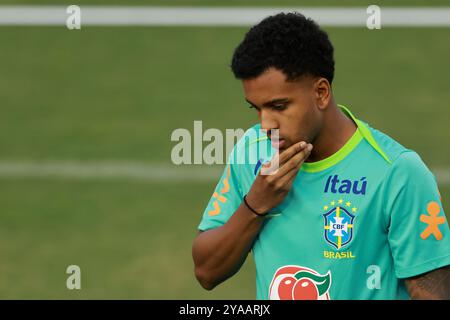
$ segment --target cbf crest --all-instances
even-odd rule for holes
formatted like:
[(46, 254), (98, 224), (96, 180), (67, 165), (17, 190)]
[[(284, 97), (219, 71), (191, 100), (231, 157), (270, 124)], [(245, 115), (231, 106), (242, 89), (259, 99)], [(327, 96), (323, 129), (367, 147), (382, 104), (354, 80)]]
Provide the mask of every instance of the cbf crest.
[(341, 199), (336, 202), (332, 201), (330, 206), (326, 205), (323, 209), (328, 211), (323, 215), (324, 219), (324, 238), (329, 244), (338, 250), (347, 245), (353, 240), (354, 232), (354, 225), (355, 215), (351, 213), (357, 212), (357, 207), (352, 207), (350, 202), (345, 202)]

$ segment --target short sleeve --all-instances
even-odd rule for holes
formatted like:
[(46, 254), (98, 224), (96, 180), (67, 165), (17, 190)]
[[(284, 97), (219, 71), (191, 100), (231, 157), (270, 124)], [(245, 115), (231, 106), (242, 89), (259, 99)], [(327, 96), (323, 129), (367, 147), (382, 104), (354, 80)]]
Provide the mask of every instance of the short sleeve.
[(203, 214), (202, 219), (198, 227), (199, 230), (204, 231), (218, 227), (226, 223), (228, 220), (241, 204), (243, 198), (242, 191), (238, 181), (239, 173), (239, 165), (230, 163), (229, 161), (225, 168), (221, 177), (215, 189)]
[(406, 278), (418, 275), (450, 264), (450, 239), (449, 228), (443, 208), (435, 177), (425, 165), (418, 154), (412, 151), (408, 151), (401, 154), (392, 165), (390, 172), (385, 183), (386, 214), (389, 220), (388, 238), (391, 249), (395, 267), (395, 273), (398, 278)]

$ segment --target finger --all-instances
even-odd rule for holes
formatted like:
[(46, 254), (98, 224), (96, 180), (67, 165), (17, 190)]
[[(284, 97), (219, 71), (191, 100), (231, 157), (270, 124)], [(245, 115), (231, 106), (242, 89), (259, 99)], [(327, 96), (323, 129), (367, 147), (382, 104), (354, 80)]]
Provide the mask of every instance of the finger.
[[(293, 157), (297, 155), (308, 147), (308, 143), (302, 141), (293, 145), (284, 151), (280, 154), (277, 149), (276, 153), (270, 161), (264, 164), (260, 172), (261, 175), (270, 175), (277, 174), (279, 169)], [(286, 172), (286, 168), (285, 170), (282, 175)]]
[(308, 145), (307, 147), (287, 161), (284, 165), (281, 166), (276, 174), (280, 178), (285, 175), (292, 170), (300, 167), (305, 160), (307, 159), (310, 154), (312, 149), (312, 145)]
[(278, 183), (282, 186), (287, 190), (290, 190), (295, 179), (298, 174), (300, 167), (292, 170), (279, 179)]
[(279, 157), (279, 164), (280, 166), (287, 162), (287, 161), (298, 153), (305, 149), (305, 146), (306, 148), (308, 144), (304, 141), (301, 141), (291, 146), (280, 154)]

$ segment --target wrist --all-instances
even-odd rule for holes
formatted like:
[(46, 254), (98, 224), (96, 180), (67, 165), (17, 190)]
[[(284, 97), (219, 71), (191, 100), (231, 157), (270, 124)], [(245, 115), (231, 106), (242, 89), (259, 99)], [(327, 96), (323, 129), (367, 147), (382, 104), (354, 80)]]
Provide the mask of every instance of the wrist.
[(252, 201), (249, 202), (247, 195), (247, 194), (243, 197), (243, 201), (245, 205), (251, 212), (260, 217), (262, 217), (266, 216), (269, 212), (269, 210), (265, 210), (254, 206), (252, 205)]

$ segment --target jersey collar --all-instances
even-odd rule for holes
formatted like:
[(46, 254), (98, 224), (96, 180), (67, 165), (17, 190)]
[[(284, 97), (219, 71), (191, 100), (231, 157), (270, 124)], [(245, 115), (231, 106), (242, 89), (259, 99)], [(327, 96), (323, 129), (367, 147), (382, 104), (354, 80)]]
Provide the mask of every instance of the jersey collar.
[(341, 161), (356, 148), (357, 145), (364, 139), (382, 156), (384, 160), (391, 164), (390, 160), (378, 144), (372, 134), (368, 126), (363, 122), (355, 117), (348, 108), (342, 105), (338, 105), (342, 112), (348, 117), (357, 125), (357, 129), (350, 139), (346, 142), (342, 148), (332, 155), (322, 160), (315, 162), (305, 162), (302, 166), (302, 170), (306, 172), (317, 172), (322, 171), (326, 169), (335, 165)]

